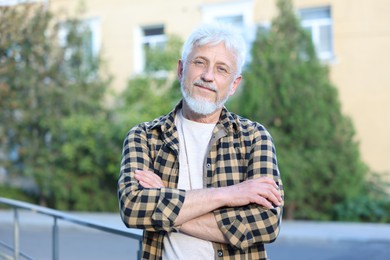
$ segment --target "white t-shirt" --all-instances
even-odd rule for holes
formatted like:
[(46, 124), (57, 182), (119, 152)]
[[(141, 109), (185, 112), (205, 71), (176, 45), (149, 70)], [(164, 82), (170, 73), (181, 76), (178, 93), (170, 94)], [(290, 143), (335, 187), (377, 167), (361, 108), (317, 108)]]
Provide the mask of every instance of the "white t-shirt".
[[(203, 188), (203, 171), (207, 149), (215, 124), (207, 124), (191, 121), (183, 117), (181, 109), (175, 119), (175, 123), (178, 130), (180, 147), (179, 158), (179, 175), (178, 188), (187, 190)], [(177, 233), (170, 233), (165, 236), (164, 241), (164, 245), (163, 260), (173, 260), (180, 259), (193, 260), (214, 259), (214, 252), (212, 244), (210, 241), (203, 240), (179, 232)]]

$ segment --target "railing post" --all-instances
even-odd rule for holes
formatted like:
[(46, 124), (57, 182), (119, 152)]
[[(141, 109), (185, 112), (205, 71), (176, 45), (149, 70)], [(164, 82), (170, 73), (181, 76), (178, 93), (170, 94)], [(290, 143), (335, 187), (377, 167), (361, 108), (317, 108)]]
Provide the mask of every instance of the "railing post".
[(14, 208), (14, 258), (15, 260), (19, 260), (20, 258), (20, 240), (19, 233), (20, 231), (19, 224), (18, 209), (16, 208)]
[(139, 249), (137, 253), (138, 257), (139, 260), (143, 259), (142, 258), (142, 248), (143, 240), (141, 240), (143, 239), (139, 240)]
[(59, 258), (59, 236), (58, 232), (57, 217), (54, 217), (54, 220), (52, 234), (52, 259), (54, 260), (58, 260)]

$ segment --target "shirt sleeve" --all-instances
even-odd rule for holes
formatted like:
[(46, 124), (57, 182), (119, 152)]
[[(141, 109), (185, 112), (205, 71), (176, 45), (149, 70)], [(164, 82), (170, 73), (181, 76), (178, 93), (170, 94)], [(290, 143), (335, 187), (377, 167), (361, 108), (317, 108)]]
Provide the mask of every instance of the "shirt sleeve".
[(124, 141), (122, 155), (120, 173), (118, 181), (118, 195), (120, 212), (123, 222), (127, 227), (138, 228), (150, 231), (178, 231), (174, 226), (174, 222), (179, 213), (180, 209), (183, 204), (185, 196), (185, 190), (166, 188), (151, 189), (143, 188), (135, 178), (134, 173), (136, 169), (147, 170), (154, 172), (153, 165), (153, 161), (150, 155), (146, 131), (141, 127), (136, 127), (129, 132)]
[[(223, 208), (214, 211), (215, 218), (221, 231), (229, 241), (232, 246), (244, 250), (257, 243), (271, 243), (276, 239), (279, 233), (279, 226), (281, 222), (283, 202), (281, 206), (270, 209), (265, 208), (255, 204), (251, 204), (243, 207)], [(283, 187), (278, 168), (275, 150), (271, 136), (264, 129), (255, 135), (251, 149), (247, 167), (247, 179), (263, 176), (267, 176), (274, 179), (279, 186), (283, 199), (284, 195)]]

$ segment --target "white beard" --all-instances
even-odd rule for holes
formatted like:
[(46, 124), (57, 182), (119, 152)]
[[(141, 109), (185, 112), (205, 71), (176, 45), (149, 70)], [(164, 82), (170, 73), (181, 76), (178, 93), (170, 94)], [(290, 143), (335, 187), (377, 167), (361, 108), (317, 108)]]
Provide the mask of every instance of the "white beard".
[[(189, 95), (184, 86), (183, 80), (181, 83), (181, 89), (182, 95), (185, 101), (191, 110), (197, 114), (204, 115), (208, 115), (213, 113), (217, 110), (223, 107), (224, 103), (225, 104), (229, 97), (229, 95), (227, 95), (224, 99), (217, 102), (212, 102), (202, 98), (197, 98), (197, 99)], [(231, 84), (230, 89), (231, 91), (232, 86)]]

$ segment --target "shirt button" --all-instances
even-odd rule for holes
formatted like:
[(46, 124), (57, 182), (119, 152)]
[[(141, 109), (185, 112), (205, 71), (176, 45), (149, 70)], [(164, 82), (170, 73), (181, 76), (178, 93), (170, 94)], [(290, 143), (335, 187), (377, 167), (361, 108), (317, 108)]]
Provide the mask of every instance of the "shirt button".
[(222, 257), (223, 256), (223, 252), (220, 250), (217, 251), (218, 257)]
[(209, 163), (207, 163), (206, 166), (208, 168), (210, 168), (211, 164)]

